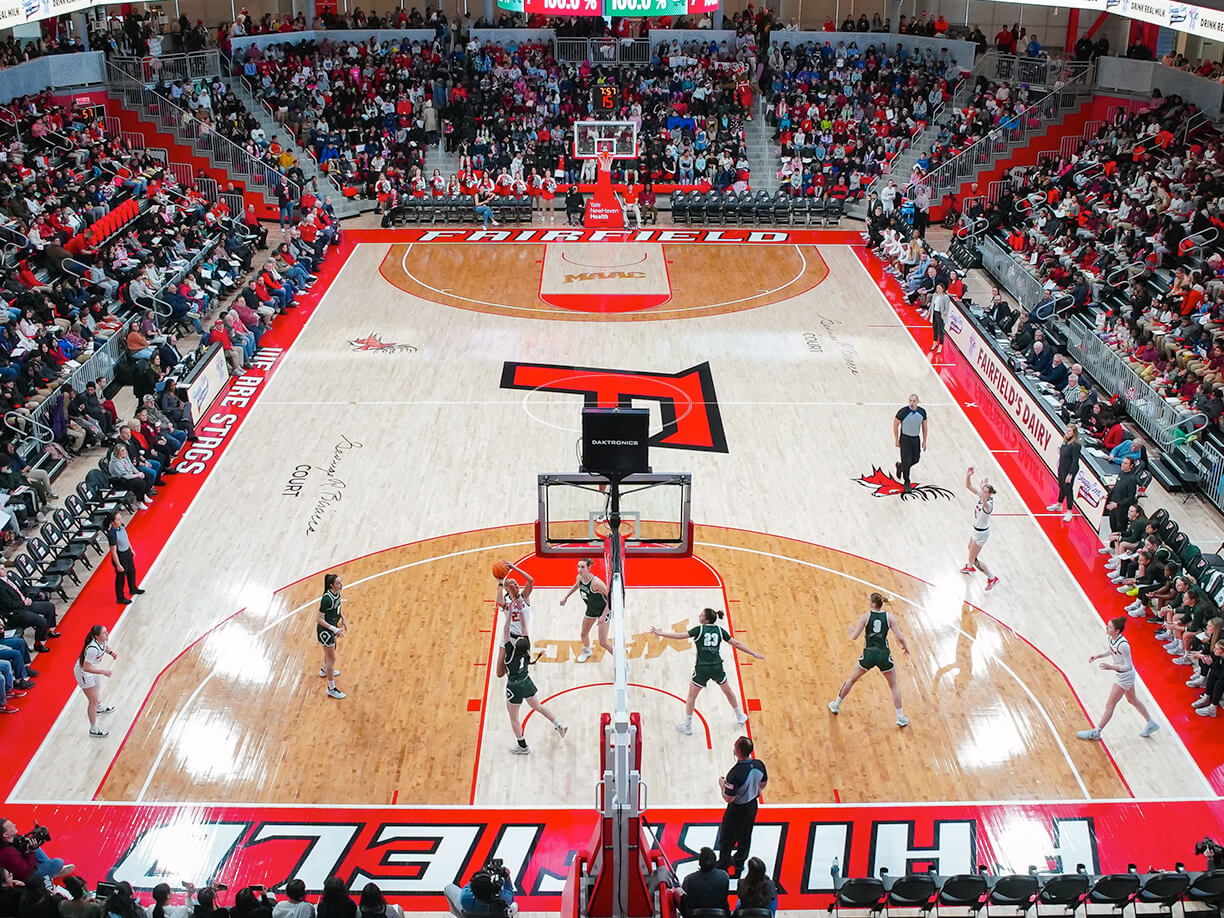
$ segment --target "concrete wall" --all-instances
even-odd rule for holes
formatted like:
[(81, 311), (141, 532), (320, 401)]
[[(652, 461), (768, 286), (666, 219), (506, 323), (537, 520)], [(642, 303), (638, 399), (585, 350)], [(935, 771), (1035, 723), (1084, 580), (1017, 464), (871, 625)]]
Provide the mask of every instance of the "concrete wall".
[(1097, 62), (1097, 89), (1131, 92), (1149, 97), (1154, 89), (1159, 89), (1164, 96), (1175, 94), (1193, 103), (1205, 112), (1213, 116), (1220, 113), (1224, 104), (1224, 84), (1151, 61), (1139, 61), (1126, 58), (1102, 57)]
[(86, 52), (84, 53), (49, 56), (22, 63), (4, 70), (0, 83), (0, 102), (7, 102), (24, 95), (34, 94), (47, 88), (78, 86), (103, 83), (105, 79), (104, 58), (102, 52)]

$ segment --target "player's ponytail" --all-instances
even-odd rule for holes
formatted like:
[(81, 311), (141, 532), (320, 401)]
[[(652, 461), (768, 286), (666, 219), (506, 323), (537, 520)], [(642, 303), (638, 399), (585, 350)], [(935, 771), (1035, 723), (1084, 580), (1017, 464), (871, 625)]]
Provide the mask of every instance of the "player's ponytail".
[(721, 610), (717, 610), (710, 608), (703, 609), (700, 617), (703, 622), (712, 625), (715, 621), (724, 619), (724, 612)]
[(890, 599), (877, 592), (872, 592), (869, 598), (871, 605), (876, 609), (880, 609), (885, 603), (889, 603)]

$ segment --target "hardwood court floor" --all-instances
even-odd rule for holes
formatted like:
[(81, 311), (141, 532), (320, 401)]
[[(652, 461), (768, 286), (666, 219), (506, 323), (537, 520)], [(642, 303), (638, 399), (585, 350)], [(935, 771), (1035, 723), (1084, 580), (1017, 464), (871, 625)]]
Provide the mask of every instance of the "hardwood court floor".
[[(1111, 683), (1086, 657), (1105, 647), (1100, 618), (852, 251), (843, 245), (815, 247), (828, 272), (822, 283), (732, 313), (658, 322), (550, 322), (461, 308), (401, 289), (380, 275), (390, 247), (372, 243), (357, 246), (152, 567), (137, 558), (145, 590), (111, 632), (121, 658), (104, 690), (113, 735), (86, 745), (80, 697), (63, 710), (12, 796), (23, 800), (122, 799), (503, 803), (585, 806), (592, 797), (595, 723), (609, 702), (594, 688), (571, 691), (553, 701), (575, 731), (559, 744), (531, 720), (532, 756), (506, 767), (508, 730), (497, 684), (485, 684), (491, 638), (489, 555), (526, 553), (537, 508), (535, 476), (573, 470), (581, 394), (503, 388), (508, 363), (670, 375), (705, 365), (704, 399), (717, 403), (726, 449), (658, 447), (651, 452), (655, 469), (693, 473), (693, 517), (702, 527), (701, 557), (724, 579), (645, 584), (630, 569), (632, 633), (688, 620), (724, 590), (733, 623), (770, 658), (738, 670), (777, 795), (796, 801), (859, 800), (1069, 798), (1199, 793), (1206, 785), (1171, 729), (1141, 740), (1137, 715), (1121, 708), (1102, 748), (1073, 738), (1087, 722), (1076, 697), (1097, 717)], [(724, 700), (707, 689), (698, 708), (711, 725), (710, 745), (672, 730), (693, 651), (679, 644), (633, 662), (646, 720), (652, 803), (710, 801), (714, 775), (726, 769), (733, 730)], [(824, 707), (858, 653), (844, 632), (877, 584), (894, 593), (918, 649), (898, 662), (911, 728), (896, 731), (879, 676), (866, 676), (835, 720)], [(752, 270), (728, 270), (749, 246), (666, 246), (720, 301), (750, 297), (793, 281), (799, 248), (752, 249)], [(350, 588), (348, 609), (355, 624), (341, 651), (343, 703), (324, 698), (310, 611), (325, 571), (342, 566), (350, 582), (424, 558), (437, 559)], [(879, 496), (863, 480), (895, 460), (890, 418), (912, 390), (932, 412), (930, 447), (917, 471), (919, 481), (946, 489), (925, 501)], [(540, 586), (537, 621), (558, 662), (540, 665), (539, 684), (547, 695), (606, 680), (607, 665), (560, 663), (560, 647), (577, 636), (576, 616), (556, 605), (571, 572)], [(1004, 578), (996, 591), (960, 574), (974, 500), (962, 487), (969, 464), (1001, 487), (987, 559)], [(434, 245), (429, 254), (437, 272), (497, 291), (517, 282), (501, 253), (528, 246)], [(668, 268), (674, 305), (688, 279)], [(539, 264), (519, 270), (539, 289)], [(658, 427), (663, 403), (647, 399)]]
[[(352, 695), (342, 707), (321, 696), (316, 647), (304, 639), (317, 612), (318, 576), (292, 585), (278, 595), (271, 623), (254, 631), (240, 613), (204, 637), (163, 673), (101, 789), (100, 799), (166, 801), (227, 798), (274, 803), (417, 804), (526, 803), (576, 792), (597, 768), (597, 725), (587, 712), (602, 705), (609, 669), (601, 651), (588, 665), (576, 663), (578, 609), (559, 607), (561, 591), (544, 567), (533, 604), (535, 646), (546, 655), (533, 676), (571, 731), (563, 743), (537, 718), (530, 734), (536, 753), (531, 760), (512, 757), (498, 679), (485, 680), (495, 656), (485, 561), (498, 555), (491, 546), (522, 546), (531, 540), (528, 526), (462, 534), (393, 549), (339, 566), (354, 630), (342, 642), (340, 665)], [(767, 656), (765, 663), (741, 656), (733, 684), (752, 710), (751, 732), (775, 774), (769, 799), (778, 802), (860, 801), (1014, 798), (1125, 797), (1126, 788), (1101, 745), (1065, 745), (1058, 729), (1085, 717), (1063, 675), (1031, 646), (972, 606), (944, 608), (926, 583), (866, 560), (789, 539), (703, 525), (698, 532), (699, 556), (723, 585), (713, 588), (685, 579), (694, 566), (677, 561), (674, 586), (630, 590), (627, 610), (635, 709), (643, 715), (647, 773), (665, 772), (668, 759), (716, 772), (738, 730), (713, 686), (700, 699), (696, 738), (675, 733), (693, 655), (688, 645), (653, 637), (649, 625), (684, 631), (697, 608), (729, 606), (734, 634)], [(867, 589), (886, 590), (914, 650), (907, 658), (894, 648), (913, 727), (898, 731), (884, 680), (866, 677), (836, 719), (824, 709), (859, 652), (844, 634)], [(405, 641), (412, 613), (403, 596), (437, 595), (432, 640)], [(335, 767), (318, 768), (321, 746), (347, 750)], [(693, 804), (705, 790), (701, 785), (657, 803)], [(896, 763), (924, 759), (925, 769), (898, 768)], [(304, 724), (314, 739), (301, 742)]]

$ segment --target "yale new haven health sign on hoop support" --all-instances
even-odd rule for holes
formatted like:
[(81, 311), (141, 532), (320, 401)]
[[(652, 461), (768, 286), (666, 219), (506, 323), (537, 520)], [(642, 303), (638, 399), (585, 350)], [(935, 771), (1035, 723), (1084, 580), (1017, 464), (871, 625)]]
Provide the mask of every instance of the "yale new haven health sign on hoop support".
[(622, 206), (612, 186), (611, 166), (615, 160), (635, 160), (637, 156), (637, 126), (631, 121), (577, 121), (574, 125), (573, 155), (579, 159), (598, 161), (598, 171), (595, 190), (585, 205), (584, 226), (603, 229), (619, 229), (625, 226)]

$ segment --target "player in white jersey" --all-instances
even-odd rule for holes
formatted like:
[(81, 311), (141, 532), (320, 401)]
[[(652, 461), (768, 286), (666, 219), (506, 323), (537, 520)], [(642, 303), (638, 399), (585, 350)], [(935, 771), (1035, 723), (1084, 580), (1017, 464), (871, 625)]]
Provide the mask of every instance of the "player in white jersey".
[(1090, 663), (1105, 657), (1111, 657), (1110, 662), (1098, 664), (1101, 670), (1116, 672), (1116, 680), (1110, 691), (1103, 715), (1095, 728), (1078, 732), (1077, 737), (1086, 740), (1099, 740), (1103, 729), (1111, 719), (1118, 701), (1124, 698), (1145, 718), (1145, 726), (1140, 732), (1140, 737), (1147, 737), (1159, 730), (1159, 725), (1151, 718), (1147, 709), (1137, 696), (1134, 688), (1136, 677), (1131, 655), (1131, 650), (1128, 640), (1122, 635), (1127, 621), (1123, 615), (1110, 620), (1106, 627), (1109, 640), (1109, 649), (1105, 652), (1092, 655), (1088, 658)]
[(521, 587), (515, 579), (508, 575), (498, 582), (495, 601), (498, 607), (509, 615), (511, 637), (529, 636), (529, 621), (531, 608), (529, 602), (534, 586), (534, 580), (530, 575), (507, 560), (503, 562), (512, 574), (516, 572), (524, 577), (525, 585)]
[(989, 537), (991, 519), (994, 507), (993, 500), (996, 490), (984, 477), (976, 489), (971, 481), (975, 468), (970, 466), (967, 471), (965, 487), (978, 498), (975, 509), (973, 529), (968, 545), (968, 560), (961, 570), (962, 574), (972, 574), (979, 569), (988, 577), (985, 590), (990, 591), (999, 581), (998, 577), (994, 576), (979, 556), (982, 549)]

